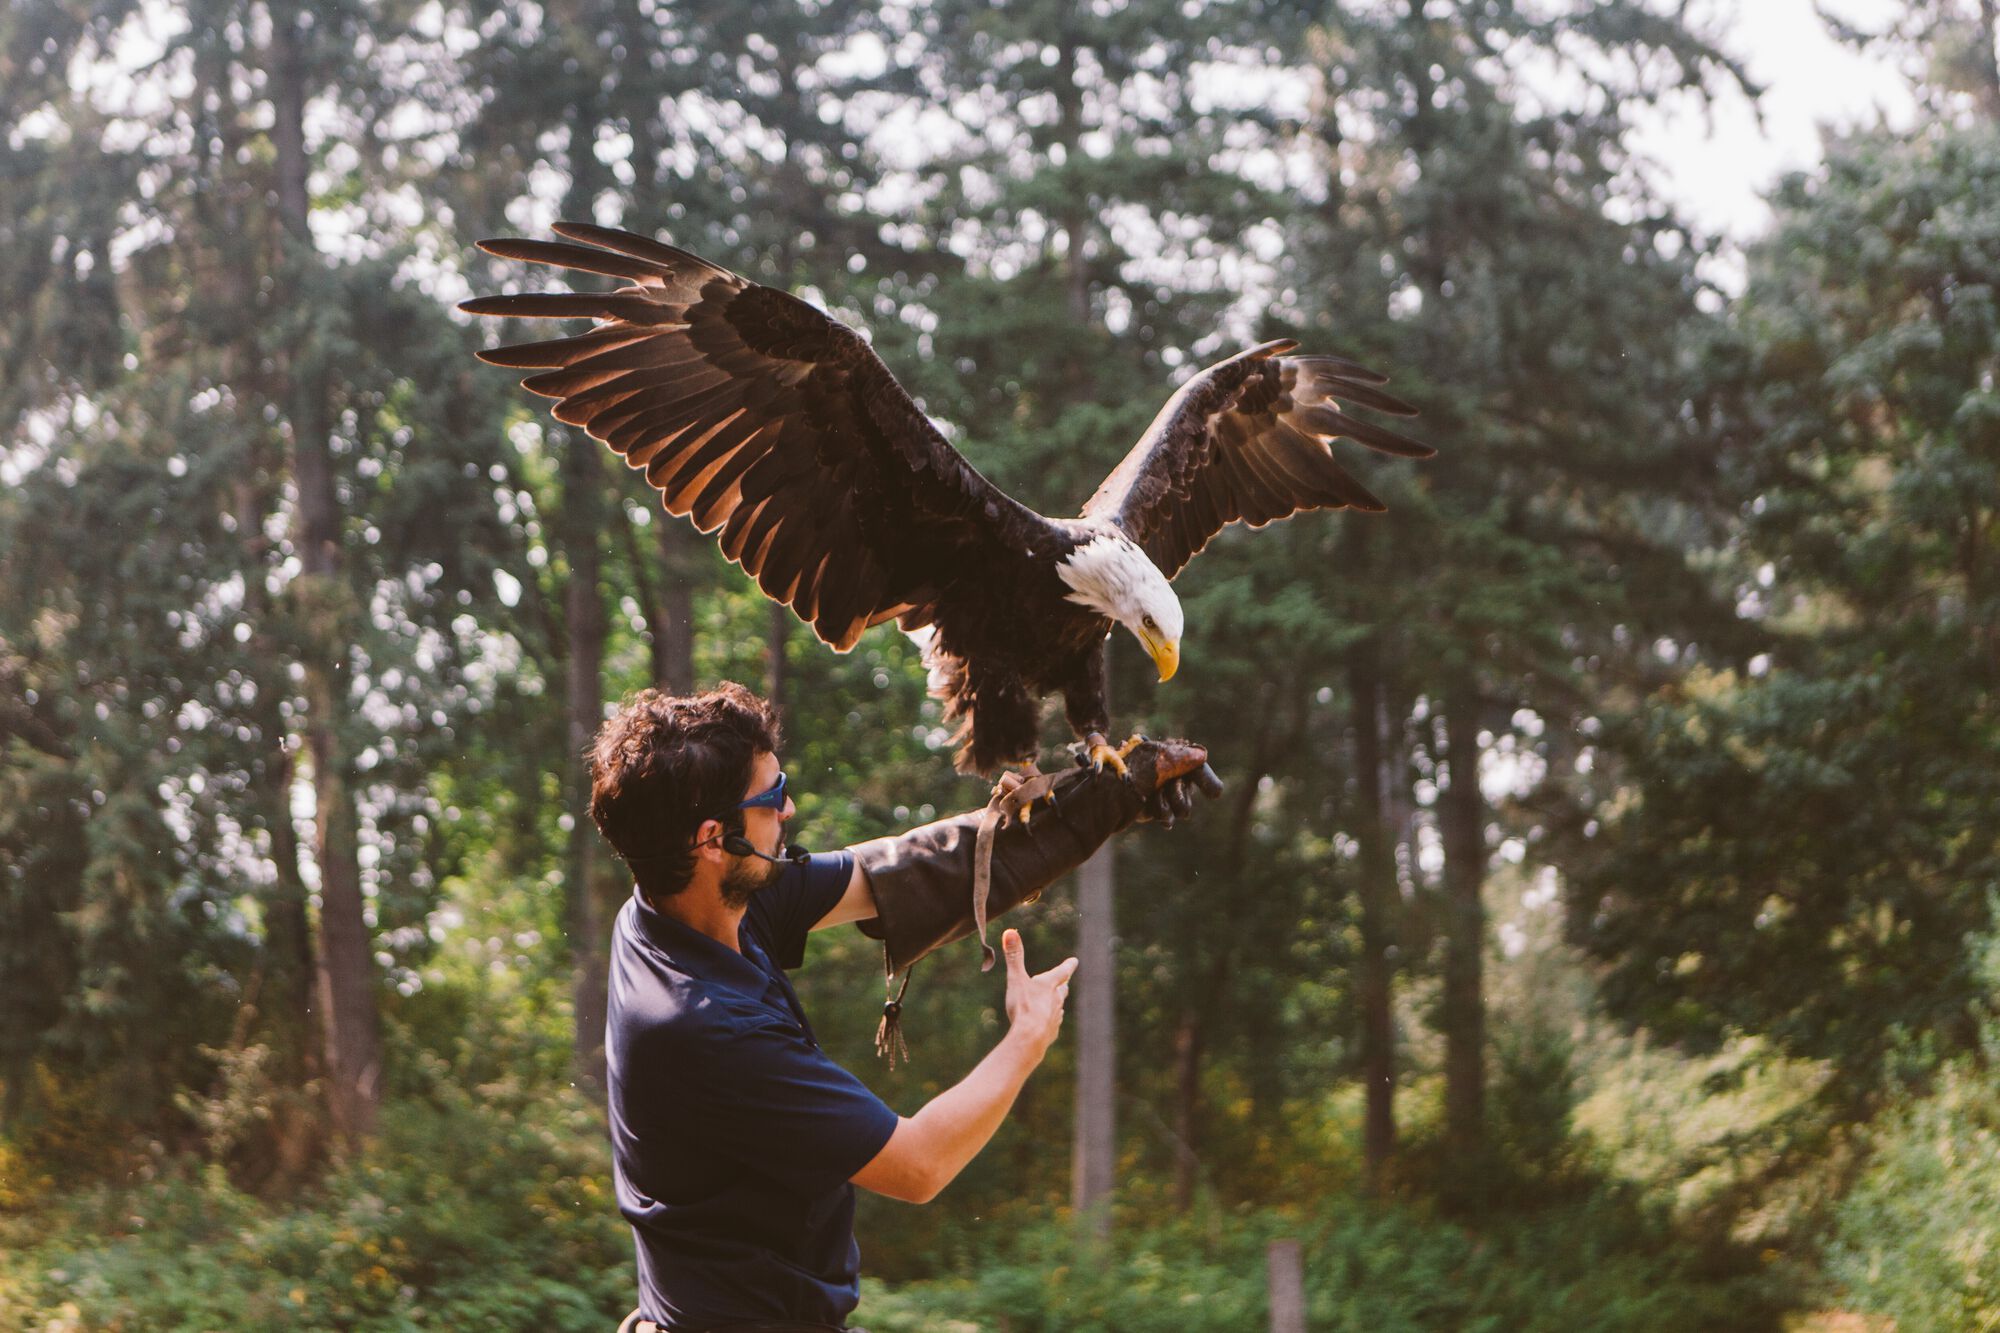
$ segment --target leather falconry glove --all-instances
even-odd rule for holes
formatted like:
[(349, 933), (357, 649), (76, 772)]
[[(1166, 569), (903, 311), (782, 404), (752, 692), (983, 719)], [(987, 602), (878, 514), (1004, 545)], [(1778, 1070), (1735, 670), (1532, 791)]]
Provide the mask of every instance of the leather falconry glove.
[(1113, 835), (1136, 822), (1156, 820), (1168, 827), (1192, 812), (1195, 790), (1212, 797), (1223, 789), (1202, 747), (1187, 741), (1138, 739), (1125, 749), (1126, 778), (1085, 765), (1017, 780), (1013, 774), (1002, 778), (988, 806), (851, 848), (870, 883), (878, 915), (855, 924), (865, 935), (884, 941), (885, 973), (892, 985), (900, 974), (903, 985), (885, 1005), (877, 1051), (893, 1059), (906, 1054), (898, 1025), (911, 965), (935, 949), (978, 932), (987, 970), (995, 963), (985, 930), (987, 920), (1035, 898), (1057, 879), (1083, 862)]

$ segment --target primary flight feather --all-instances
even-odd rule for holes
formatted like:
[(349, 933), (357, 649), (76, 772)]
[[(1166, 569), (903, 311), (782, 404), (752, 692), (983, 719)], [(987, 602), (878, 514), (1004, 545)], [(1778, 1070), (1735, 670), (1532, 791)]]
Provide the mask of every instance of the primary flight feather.
[(1075, 519), (1048, 519), (1003, 494), (955, 451), (858, 334), (807, 303), (650, 238), (588, 224), (555, 224), (564, 241), (490, 240), (480, 246), (494, 255), (623, 280), (610, 292), (532, 293), (469, 299), (460, 308), (479, 315), (595, 320), (593, 329), (573, 337), (487, 349), (483, 361), (533, 372), (522, 385), (555, 401), (554, 417), (584, 430), (643, 471), (669, 513), (685, 517), (836, 650), (848, 651), (868, 627), (893, 619), (921, 643), (933, 693), (960, 728), (959, 768), (982, 773), (1036, 756), (1041, 696), (1061, 691), (1069, 724), (1100, 760), (1111, 760), (1102, 644), (1115, 623), (1135, 634), (1166, 680), (1177, 670), (1184, 617), (1168, 581), (1226, 524), (1259, 526), (1304, 509), (1385, 507), (1334, 460), (1327, 441), (1342, 436), (1398, 457), (1429, 458), (1433, 449), (1346, 411), (1356, 406), (1405, 417), (1415, 410), (1379, 388), (1386, 378), (1340, 357), (1293, 355), (1294, 341), (1268, 342), (1208, 368), (1183, 385)]

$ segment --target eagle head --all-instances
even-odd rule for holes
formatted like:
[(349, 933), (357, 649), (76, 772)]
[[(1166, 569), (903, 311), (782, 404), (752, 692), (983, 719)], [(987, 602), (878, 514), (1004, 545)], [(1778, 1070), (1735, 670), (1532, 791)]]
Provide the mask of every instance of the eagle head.
[(1170, 679), (1177, 671), (1184, 620), (1182, 608), (1167, 579), (1137, 545), (1120, 535), (1097, 535), (1068, 554), (1057, 564), (1057, 572), (1071, 590), (1066, 598), (1122, 624), (1137, 637), (1155, 663), (1162, 681)]

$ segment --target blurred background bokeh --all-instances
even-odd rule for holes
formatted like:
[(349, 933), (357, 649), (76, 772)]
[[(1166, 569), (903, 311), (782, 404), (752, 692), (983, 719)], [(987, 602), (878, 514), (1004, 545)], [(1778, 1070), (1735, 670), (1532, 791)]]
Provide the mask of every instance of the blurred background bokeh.
[[(0, 11), (0, 1325), (30, 1330), (607, 1330), (632, 1304), (630, 1242), (610, 1197), (600, 1086), (604, 935), (628, 888), (582, 814), (580, 750), (606, 708), (638, 688), (744, 680), (780, 701), (805, 844), (824, 849), (984, 801), (959, 777), (911, 646), (888, 626), (838, 657), (771, 605), (623, 467), (489, 367), (456, 300), (528, 280), (472, 243), (577, 217), (660, 235), (854, 323), (977, 467), (1044, 513), (1073, 513), (1183, 377), (1255, 340), (1284, 336), (1389, 370), (1436, 461), (1350, 460), (1389, 515), (1316, 514), (1219, 538), (1178, 581), (1189, 619), (1181, 675), (1161, 688), (1113, 649), (1119, 721), (1205, 740), (1230, 789), (1188, 825), (1127, 835), (1115, 860), (1115, 1023), (1072, 1027), (989, 1150), (932, 1206), (863, 1199), (864, 1325), (881, 1330), (1254, 1330), (1267, 1325), (1267, 1244), (1300, 1242), (1307, 1322), (1317, 1330), (1952, 1330), (2000, 1323), (2000, 705), (2000, 60), (1989, 0), (1827, 5), (1487, 0), (683, 0), (15, 0)], [(905, 1114), (964, 1073), (999, 1033), (1000, 984), (962, 944), (920, 967), (905, 1017), (915, 1058), (891, 1070), (874, 1056), (880, 951), (846, 928), (816, 938), (800, 987), (826, 1045)], [(1031, 956), (1060, 958), (1080, 926), (1068, 886), (1022, 915)]]

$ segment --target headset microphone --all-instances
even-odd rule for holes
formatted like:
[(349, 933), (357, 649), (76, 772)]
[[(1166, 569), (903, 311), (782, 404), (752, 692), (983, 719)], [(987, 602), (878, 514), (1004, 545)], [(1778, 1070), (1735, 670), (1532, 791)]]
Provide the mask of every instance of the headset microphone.
[(804, 864), (809, 860), (810, 853), (801, 847), (787, 845), (782, 857), (772, 856), (757, 850), (743, 834), (733, 832), (722, 835), (719, 844), (721, 849), (733, 855), (756, 857), (778, 865), (787, 863)]

